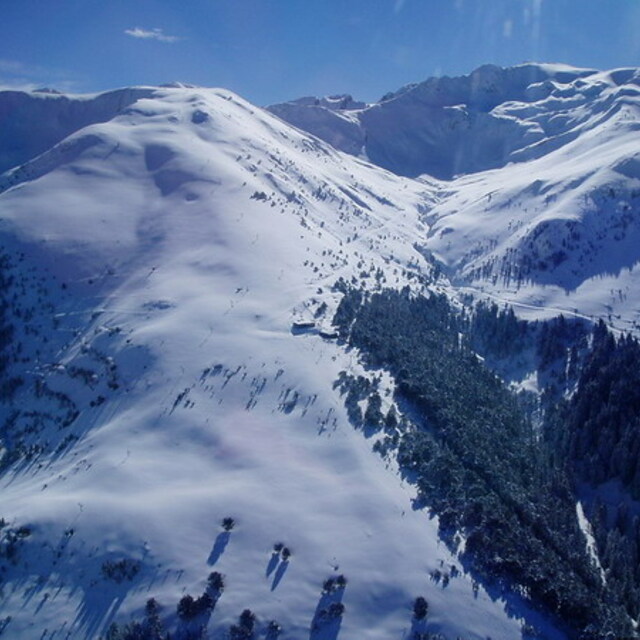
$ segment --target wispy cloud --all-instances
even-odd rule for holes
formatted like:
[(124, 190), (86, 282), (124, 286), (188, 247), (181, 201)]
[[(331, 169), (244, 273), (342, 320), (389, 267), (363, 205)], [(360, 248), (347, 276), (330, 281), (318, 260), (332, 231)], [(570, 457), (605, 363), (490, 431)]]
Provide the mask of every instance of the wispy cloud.
[(39, 73), (42, 71), (40, 68), (30, 67), (19, 61), (8, 59), (0, 59), (0, 73), (15, 75), (31, 75)]
[(405, 0), (395, 0), (394, 5), (394, 11), (395, 13), (399, 13), (402, 9), (405, 3)]
[(149, 39), (167, 43), (173, 43), (180, 39), (176, 36), (165, 34), (162, 29), (159, 28), (147, 29), (136, 27), (132, 29), (126, 29), (124, 33), (132, 37), (142, 39)]
[(15, 80), (5, 81), (0, 77), (0, 91), (11, 91), (30, 92), (35, 90), (39, 88), (39, 86), (31, 82), (26, 79), (19, 79)]
[(17, 60), (0, 58), (0, 90), (15, 90), (28, 91), (45, 86), (53, 86), (63, 91), (72, 91), (75, 86), (75, 82), (69, 79), (69, 73), (60, 69), (52, 69), (36, 65), (26, 64)]

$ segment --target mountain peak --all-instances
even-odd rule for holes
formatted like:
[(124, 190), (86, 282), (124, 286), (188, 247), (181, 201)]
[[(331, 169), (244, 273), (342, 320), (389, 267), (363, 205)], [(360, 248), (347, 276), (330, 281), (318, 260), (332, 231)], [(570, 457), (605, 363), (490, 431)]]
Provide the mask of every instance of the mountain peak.
[(281, 118), (326, 140), (341, 150), (368, 158), (375, 163), (401, 175), (416, 176), (425, 173), (437, 178), (449, 179), (456, 175), (496, 168), (544, 153), (576, 135), (590, 130), (615, 113), (619, 101), (634, 93), (638, 84), (637, 70), (629, 69), (603, 72), (560, 64), (524, 64), (505, 68), (490, 64), (481, 66), (469, 74), (455, 77), (433, 77), (387, 94), (375, 105), (351, 107), (347, 103), (339, 112), (329, 104), (304, 100), (275, 105), (268, 108)]
[(293, 104), (297, 104), (301, 106), (312, 107), (319, 107), (335, 111), (344, 111), (362, 109), (366, 107), (366, 103), (354, 100), (352, 96), (348, 94), (339, 94), (320, 98), (313, 96), (302, 97), (292, 101)]

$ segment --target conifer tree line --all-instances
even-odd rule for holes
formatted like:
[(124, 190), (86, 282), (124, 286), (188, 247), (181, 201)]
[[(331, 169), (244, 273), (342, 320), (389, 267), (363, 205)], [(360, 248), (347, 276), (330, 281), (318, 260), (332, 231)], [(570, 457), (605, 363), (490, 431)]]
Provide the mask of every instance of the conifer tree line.
[[(587, 322), (560, 317), (543, 323), (519, 320), (511, 310), (481, 303), (467, 313), (454, 307), (444, 295), (416, 295), (407, 288), (369, 293), (339, 281), (335, 287), (344, 294), (333, 321), (346, 344), (359, 350), (365, 366), (388, 371), (395, 381), (394, 403), (407, 410), (394, 428), (379, 420), (382, 445), (375, 446), (386, 454), (393, 452), (406, 475), (416, 483), (422, 504), (438, 514), (442, 534), (454, 548), (461, 533), (466, 541), (462, 558), (467, 569), (489, 582), (511, 589), (556, 618), (572, 637), (597, 638), (607, 635), (635, 637), (631, 619), (638, 617), (640, 525), (630, 499), (638, 497), (638, 471), (640, 388), (640, 346), (633, 336), (614, 337), (602, 322), (592, 328)], [(520, 357), (533, 362), (544, 390), (536, 400), (516, 394), (495, 374), (507, 360)], [(575, 511), (579, 499), (593, 527), (601, 567), (591, 559)], [(343, 373), (339, 382), (348, 406), (371, 392), (366, 383)], [(614, 483), (628, 499), (620, 505), (606, 504), (601, 497), (604, 482)], [(360, 415), (360, 426), (368, 422)]]

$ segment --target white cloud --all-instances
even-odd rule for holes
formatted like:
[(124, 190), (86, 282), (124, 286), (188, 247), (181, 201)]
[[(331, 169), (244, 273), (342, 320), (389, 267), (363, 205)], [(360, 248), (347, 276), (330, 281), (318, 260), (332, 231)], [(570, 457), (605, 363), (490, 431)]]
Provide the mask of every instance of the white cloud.
[(508, 19), (504, 21), (503, 26), (503, 36), (506, 38), (511, 38), (513, 31), (513, 21), (510, 19)]
[(17, 60), (0, 58), (0, 90), (10, 90), (29, 91), (46, 86), (52, 86), (63, 91), (72, 91), (75, 86), (75, 82), (69, 79), (69, 73), (60, 69), (53, 69), (31, 64), (26, 64)]
[(162, 29), (158, 28), (150, 29), (146, 29), (138, 27), (125, 30), (124, 33), (135, 38), (144, 39), (153, 39), (161, 42), (172, 43), (180, 39), (176, 36), (165, 34)]
[(6, 80), (0, 76), (0, 91), (13, 91), (30, 92), (40, 87), (26, 79), (12, 79), (8, 81), (4, 81)]
[(402, 9), (405, 2), (405, 0), (395, 0), (394, 7), (394, 11), (395, 13), (399, 13)]
[(41, 73), (42, 69), (38, 67), (29, 66), (19, 61), (8, 59), (0, 59), (0, 73), (3, 73), (13, 75), (33, 75)]

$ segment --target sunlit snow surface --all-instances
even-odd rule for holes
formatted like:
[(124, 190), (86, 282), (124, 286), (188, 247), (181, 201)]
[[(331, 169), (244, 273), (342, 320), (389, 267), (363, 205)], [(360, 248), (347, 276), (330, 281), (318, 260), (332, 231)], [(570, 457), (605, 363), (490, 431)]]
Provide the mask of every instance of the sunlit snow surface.
[[(372, 451), (374, 440), (351, 428), (334, 382), (341, 370), (363, 373), (356, 354), (317, 333), (328, 327), (339, 298), (330, 288), (339, 277), (375, 286), (378, 268), (383, 286), (420, 286), (409, 274), (431, 275), (430, 251), (450, 273), (437, 287), (454, 295), (456, 284), (500, 298), (513, 298), (540, 308), (562, 306), (587, 314), (598, 312), (609, 286), (597, 272), (578, 280), (538, 281), (515, 289), (490, 278), (476, 281), (471, 273), (491, 253), (511, 249), (540, 218), (588, 218), (581, 191), (626, 169), (625, 189), (633, 189), (635, 129), (621, 117), (592, 135), (601, 150), (596, 159), (586, 137), (537, 160), (447, 182), (400, 177), (336, 150), (226, 91), (177, 87), (133, 89), (112, 114), (109, 99), (82, 98), (85, 120), (58, 135), (57, 144), (0, 176), (0, 230), (5, 247), (42, 273), (61, 326), (36, 358), (36, 338), (25, 342), (25, 377), (45, 379), (50, 388), (70, 396), (81, 413), (68, 429), (80, 439), (60, 453), (13, 465), (2, 477), (2, 516), (10, 523), (34, 528), (5, 577), (1, 617), (11, 616), (4, 633), (15, 638), (94, 638), (114, 620), (138, 619), (148, 597), (157, 598), (170, 618), (181, 595), (202, 593), (210, 570), (225, 573), (227, 586), (208, 624), (212, 637), (219, 637), (246, 607), (258, 614), (259, 628), (275, 617), (287, 639), (409, 638), (413, 626), (411, 605), (419, 594), (431, 605), (425, 630), (452, 638), (519, 638), (524, 621), (542, 626), (550, 637), (563, 637), (521, 605), (474, 586), (471, 577), (438, 538), (436, 519), (413, 507), (414, 490), (392, 464)], [(346, 575), (343, 620), (317, 634), (311, 628), (325, 578)], [(140, 574), (119, 584), (100, 575), (103, 562), (127, 557), (141, 562)], [(613, 275), (635, 292), (633, 235)], [(59, 123), (67, 111), (60, 96), (33, 95), (34, 113), (49, 109)], [(79, 366), (95, 369), (100, 379), (82, 382), (68, 373)], [(271, 550), (277, 541), (288, 545), (293, 554), (288, 562), (275, 561)], [(617, 309), (629, 324), (637, 313), (631, 296)], [(13, 400), (16, 406), (37, 402), (26, 386)], [(447, 586), (429, 576), (435, 569), (452, 576)], [(219, 525), (229, 515), (237, 524), (227, 536)], [(39, 438), (59, 439), (59, 427), (51, 425)], [(315, 322), (314, 330), (295, 331), (293, 322)], [(466, 255), (490, 239), (493, 248)], [(108, 371), (116, 371), (117, 385), (107, 386)], [(567, 191), (578, 173), (584, 180)], [(600, 289), (588, 289), (597, 275)]]

